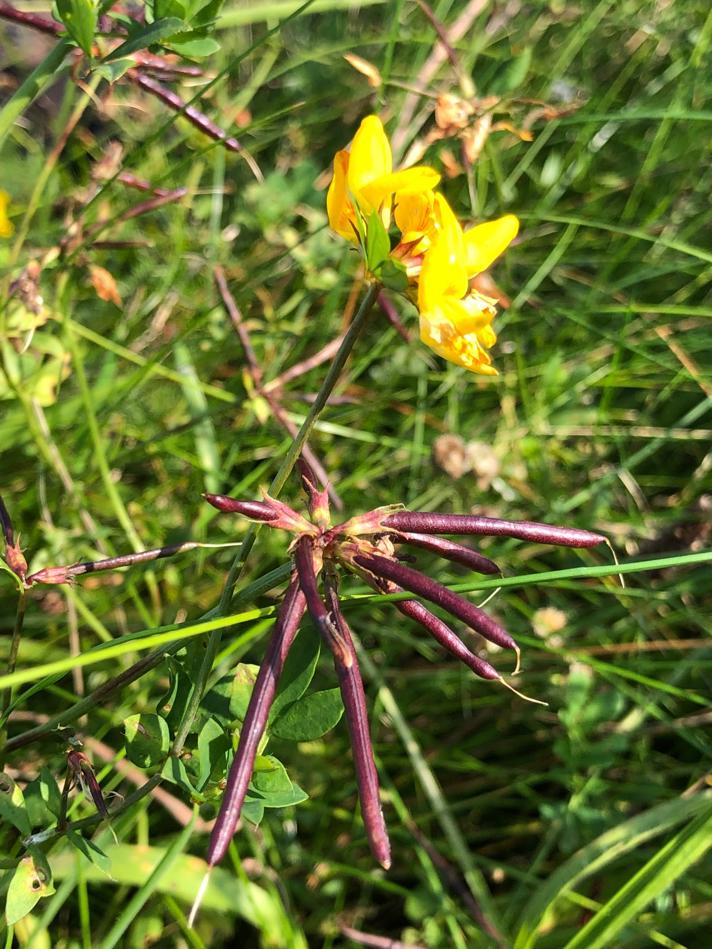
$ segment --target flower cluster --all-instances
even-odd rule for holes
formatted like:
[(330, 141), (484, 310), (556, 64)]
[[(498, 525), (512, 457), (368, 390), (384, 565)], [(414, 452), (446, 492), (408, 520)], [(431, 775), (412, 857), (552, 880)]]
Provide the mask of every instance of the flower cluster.
[(499, 574), (498, 565), (475, 550), (438, 535), (478, 535), (501, 536), (572, 547), (592, 547), (606, 539), (586, 530), (529, 522), (513, 522), (481, 516), (438, 514), (408, 511), (397, 505), (379, 508), (332, 527), (327, 492), (317, 489), (314, 475), (302, 464), (302, 482), (309, 500), (310, 519), (266, 494), (263, 501), (244, 501), (212, 493), (203, 496), (220, 511), (239, 514), (293, 534), (293, 569), (290, 585), (278, 611), (271, 639), (256, 679), (208, 852), (208, 862), (212, 867), (223, 858), (237, 825), (283, 667), (303, 616), (307, 611), (333, 656), (352, 745), (362, 817), (371, 849), (377, 860), (386, 868), (390, 865), (390, 847), (380, 803), (378, 778), (371, 746), (363, 685), (352, 635), (339, 603), (338, 582), (341, 570), (357, 575), (378, 593), (410, 593), (414, 597), (394, 600), (395, 608), (421, 625), (440, 645), (484, 679), (504, 681), (495, 668), (472, 651), (453, 629), (420, 601), (424, 600), (437, 606), (494, 645), (515, 651), (518, 666), (519, 649), (510, 634), (476, 605), (398, 559), (399, 546), (424, 549), (482, 574)]
[[(479, 374), (496, 375), (488, 350), (497, 342), (491, 323), (495, 315), (495, 300), (470, 287), (470, 281), (489, 267), (518, 233), (518, 218), (510, 214), (465, 231), (443, 195), (435, 191), (441, 176), (428, 166), (417, 166), (393, 172), (391, 147), (378, 117), (370, 115), (362, 121), (349, 150), (339, 150), (334, 159), (334, 175), (326, 198), (330, 226), (337, 234), (361, 246), (370, 272), (384, 283), (402, 291), (417, 284), (416, 296), (420, 317), (420, 339), (444, 358)], [(393, 222), (400, 235), (392, 248), (389, 230)]]

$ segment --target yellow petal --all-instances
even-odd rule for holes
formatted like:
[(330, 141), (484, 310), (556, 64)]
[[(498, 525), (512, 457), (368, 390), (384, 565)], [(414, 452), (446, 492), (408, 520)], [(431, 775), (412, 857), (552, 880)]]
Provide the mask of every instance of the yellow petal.
[(0, 189), (0, 238), (10, 238), (14, 232), (14, 227), (7, 214), (7, 209), (10, 202), (10, 195), (6, 192)]
[(436, 203), (441, 219), (441, 228), (436, 234), (429, 249), (425, 254), (418, 284), (418, 308), (422, 312), (435, 309), (446, 296), (460, 301), (468, 292), (468, 281), (465, 263), (462, 229), (448, 205), (440, 195), (436, 195)]
[(440, 179), (439, 174), (426, 166), (415, 166), (415, 167), (395, 172), (375, 179), (362, 187), (357, 197), (359, 204), (366, 213), (390, 204), (391, 198), (394, 194), (413, 194), (431, 191)]
[(391, 148), (380, 120), (376, 115), (365, 117), (354, 137), (351, 147), (348, 169), (348, 189), (358, 199), (363, 188), (374, 180), (392, 174), (392, 157)]
[(470, 278), (487, 269), (492, 263), (506, 248), (518, 233), (519, 221), (515, 216), (510, 214), (493, 221), (477, 225), (464, 233), (467, 273)]
[(334, 174), (327, 193), (327, 210), (330, 227), (341, 236), (353, 242), (357, 241), (356, 232), (350, 222), (355, 222), (355, 215), (353, 206), (348, 196), (347, 187), (347, 176), (349, 165), (349, 153), (343, 150), (336, 153), (334, 160)]
[(411, 243), (426, 237), (433, 238), (436, 224), (434, 206), (434, 196), (431, 190), (417, 193), (403, 193), (397, 195), (394, 215), (396, 224), (401, 233), (401, 243)]
[(446, 317), (441, 311), (431, 313), (420, 313), (420, 335), (423, 342), (445, 359), (470, 371), (485, 375), (497, 375), (497, 371), (491, 364), (491, 358), (486, 348), (494, 339), (494, 334), (491, 330), (484, 334), (462, 334)]

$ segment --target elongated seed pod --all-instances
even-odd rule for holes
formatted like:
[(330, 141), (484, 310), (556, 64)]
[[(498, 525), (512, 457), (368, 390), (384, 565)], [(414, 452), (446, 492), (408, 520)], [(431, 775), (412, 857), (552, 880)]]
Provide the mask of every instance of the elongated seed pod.
[(345, 644), (345, 654), (339, 649), (332, 649), (335, 669), (337, 673), (349, 731), (358, 788), (361, 813), (371, 851), (380, 864), (387, 870), (391, 864), (390, 844), (380, 799), (380, 786), (372, 748), (364, 688), (355, 650), (348, 625), (341, 612), (337, 592), (332, 585), (327, 585), (328, 600), (341, 643)]
[(467, 567), (479, 573), (490, 575), (497, 574), (501, 572), (496, 563), (476, 551), (442, 537), (407, 532), (403, 532), (395, 536), (396, 543), (403, 543), (421, 548), (435, 553), (444, 558)]
[[(398, 610), (421, 625), (443, 648), (470, 668), (476, 675), (487, 680), (495, 680), (501, 678), (497, 670), (484, 660), (477, 656), (469, 649), (449, 626), (417, 600), (403, 600), (392, 603)], [(381, 582), (373, 585), (382, 590), (389, 593), (404, 592), (403, 588), (392, 582)]]
[(391, 528), (400, 531), (428, 534), (446, 534), (500, 536), (505, 536), (538, 543), (572, 547), (591, 547), (606, 541), (604, 536), (581, 529), (557, 526), (528, 521), (514, 522), (493, 518), (470, 515), (442, 514), (423, 512), (399, 511), (385, 517), (382, 522), (384, 529)]
[(219, 812), (211, 836), (206, 861), (212, 867), (223, 859), (236, 828), (252, 774), (258, 747), (266, 727), (269, 713), (284, 664), (306, 607), (305, 598), (295, 578), (290, 585), (278, 613), (271, 639), (255, 682)]
[(515, 641), (502, 627), (476, 606), (432, 579), (411, 568), (382, 556), (370, 554), (358, 554), (353, 557), (355, 563), (377, 577), (383, 577), (445, 609), (485, 638), (503, 648), (517, 649)]
[(207, 493), (203, 493), (203, 498), (220, 511), (226, 513), (237, 513), (252, 519), (266, 522), (278, 519), (279, 513), (263, 502), (238, 500), (228, 496)]
[(167, 545), (162, 547), (92, 562), (84, 562), (72, 564), (67, 568), (70, 576), (77, 576), (87, 573), (119, 568), (172, 556), (195, 549), (202, 546), (198, 543), (189, 541), (181, 544)]

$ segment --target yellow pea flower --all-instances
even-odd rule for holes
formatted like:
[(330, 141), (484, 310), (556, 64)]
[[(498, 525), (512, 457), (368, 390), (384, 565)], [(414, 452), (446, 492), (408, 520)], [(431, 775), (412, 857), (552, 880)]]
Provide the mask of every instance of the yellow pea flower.
[(334, 157), (334, 172), (327, 196), (327, 209), (330, 227), (339, 235), (353, 242), (358, 242), (358, 216), (366, 220), (374, 210), (380, 213), (385, 227), (389, 226), (393, 195), (410, 194), (432, 191), (440, 179), (439, 173), (424, 165), (393, 172), (391, 147), (380, 120), (376, 115), (370, 115), (363, 120), (353, 139), (350, 151), (340, 149)]
[(12, 236), (14, 232), (14, 227), (7, 214), (7, 209), (10, 202), (10, 195), (6, 192), (0, 189), (0, 238), (8, 238)]
[(487, 375), (497, 375), (488, 351), (497, 340), (491, 324), (496, 312), (495, 301), (469, 288), (469, 280), (488, 267), (506, 248), (518, 231), (518, 220), (511, 214), (494, 221), (485, 223), (464, 232), (444, 199), (440, 207), (442, 218), (441, 225), (424, 257), (418, 284), (418, 302), (421, 340), (444, 358), (471, 371)]

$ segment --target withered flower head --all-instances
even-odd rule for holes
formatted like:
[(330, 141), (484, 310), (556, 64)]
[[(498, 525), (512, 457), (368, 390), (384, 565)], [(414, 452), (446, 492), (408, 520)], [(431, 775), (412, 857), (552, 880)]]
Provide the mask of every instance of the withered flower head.
[(385, 869), (390, 866), (390, 846), (380, 803), (379, 786), (371, 744), (363, 685), (352, 637), (338, 598), (338, 578), (342, 570), (359, 576), (378, 593), (411, 593), (414, 597), (393, 601), (397, 610), (420, 624), (438, 643), (483, 679), (504, 681), (494, 667), (471, 651), (453, 629), (420, 601), (424, 600), (442, 609), (490, 642), (515, 652), (518, 666), (519, 649), (510, 634), (475, 604), (401, 561), (397, 552), (401, 546), (421, 548), (483, 574), (499, 574), (498, 565), (478, 552), (439, 534), (505, 536), (536, 542), (574, 547), (590, 547), (605, 541), (604, 537), (584, 530), (531, 522), (512, 522), (494, 518), (408, 511), (397, 505), (380, 508), (331, 526), (327, 491), (319, 489), (312, 471), (301, 462), (301, 478), (308, 500), (310, 520), (265, 493), (262, 501), (244, 501), (221, 495), (205, 494), (205, 499), (220, 511), (239, 514), (292, 533), (293, 572), (290, 584), (278, 612), (270, 643), (256, 679), (208, 852), (208, 863), (213, 866), (221, 861), (238, 824), (256, 756), (285, 661), (303, 616), (307, 610), (333, 656), (350, 734), (362, 815), (372, 853)]

